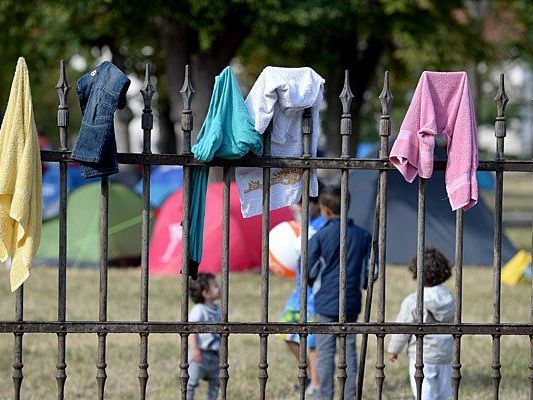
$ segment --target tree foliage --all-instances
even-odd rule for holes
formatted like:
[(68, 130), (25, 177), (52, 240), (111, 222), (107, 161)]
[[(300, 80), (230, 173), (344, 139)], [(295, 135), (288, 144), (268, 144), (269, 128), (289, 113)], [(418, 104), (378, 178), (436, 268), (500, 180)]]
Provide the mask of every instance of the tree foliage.
[[(530, 0), (499, 1), (448, 0), (182, 0), (178, 1), (150, 0), (127, 1), (123, 0), (58, 0), (36, 1), (3, 0), (0, 4), (0, 41), (4, 62), (0, 64), (0, 101), (5, 105), (17, 56), (25, 56), (30, 69), (37, 121), (51, 136), (55, 136), (55, 111), (57, 97), (53, 88), (57, 80), (57, 61), (81, 54), (90, 66), (106, 47), (110, 49), (115, 62), (128, 73), (139, 73), (145, 61), (152, 61), (158, 78), (159, 104), (174, 124), (180, 121), (181, 101), (178, 92), (183, 79), (183, 66), (191, 63), (197, 95), (195, 99), (195, 120), (197, 129), (206, 110), (215, 74), (237, 56), (252, 81), (265, 65), (311, 66), (325, 78), (327, 107), (324, 126), (329, 150), (336, 155), (339, 148), (338, 119), (340, 104), (337, 97), (342, 88), (344, 69), (350, 69), (355, 100), (353, 110), (357, 138), (377, 139), (376, 120), (379, 110), (376, 98), (381, 89), (381, 76), (386, 69), (391, 71), (391, 82), (395, 98), (395, 121), (399, 120), (420, 72), (425, 69), (465, 69), (476, 74), (480, 63), (494, 67), (503, 60), (518, 58), (531, 59), (533, 40), (533, 6)], [(69, 69), (69, 76), (72, 86), (82, 72)], [(71, 95), (71, 105), (77, 110), (75, 95)], [(164, 150), (172, 151), (173, 144), (171, 140)], [(72, 111), (74, 127), (79, 115)]]

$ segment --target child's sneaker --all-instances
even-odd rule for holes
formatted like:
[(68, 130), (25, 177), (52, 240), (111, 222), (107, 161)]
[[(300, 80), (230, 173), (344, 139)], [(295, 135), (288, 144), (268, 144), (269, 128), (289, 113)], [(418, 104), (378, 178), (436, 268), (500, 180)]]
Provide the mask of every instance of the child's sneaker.
[(306, 395), (308, 395), (310, 399), (312, 399), (317, 398), (319, 393), (319, 389), (317, 386), (309, 385), (306, 390)]
[[(300, 386), (299, 384), (295, 384), (293, 387), (293, 391), (296, 393), (299, 393), (300, 391)], [(306, 390), (308, 390), (310, 386), (311, 381), (310, 378), (307, 378), (306, 381)]]

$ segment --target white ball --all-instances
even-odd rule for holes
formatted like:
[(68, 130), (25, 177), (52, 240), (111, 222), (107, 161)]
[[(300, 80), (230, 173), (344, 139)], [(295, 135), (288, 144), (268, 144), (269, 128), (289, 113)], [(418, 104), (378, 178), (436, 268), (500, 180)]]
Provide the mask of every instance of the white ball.
[(300, 223), (296, 221), (287, 221), (279, 224), (272, 228), (269, 234), (269, 263), (270, 269), (274, 274), (288, 278), (295, 277), (298, 266), (299, 259), (299, 255), (297, 243), (300, 239), (300, 234), (301, 230)]

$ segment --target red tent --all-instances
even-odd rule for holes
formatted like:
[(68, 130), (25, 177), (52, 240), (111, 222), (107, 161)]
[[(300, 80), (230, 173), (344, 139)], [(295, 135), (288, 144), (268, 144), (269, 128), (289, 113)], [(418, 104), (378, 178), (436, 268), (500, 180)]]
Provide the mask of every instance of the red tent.
[[(168, 198), (160, 209), (154, 228), (150, 245), (149, 264), (149, 272), (153, 275), (179, 275), (182, 261), (181, 253), (182, 247), (181, 237), (182, 205), (182, 189), (179, 189)], [(230, 200), (230, 271), (241, 271), (258, 268), (261, 264), (261, 215), (244, 219), (240, 210), (240, 204), (237, 185), (232, 182)], [(223, 187), (223, 183), (217, 182), (208, 184), (206, 203), (206, 211), (204, 229), (203, 257), (199, 268), (200, 272), (218, 273), (221, 271), (222, 241)], [(284, 221), (292, 220), (294, 216), (289, 207), (270, 212), (270, 228)]]

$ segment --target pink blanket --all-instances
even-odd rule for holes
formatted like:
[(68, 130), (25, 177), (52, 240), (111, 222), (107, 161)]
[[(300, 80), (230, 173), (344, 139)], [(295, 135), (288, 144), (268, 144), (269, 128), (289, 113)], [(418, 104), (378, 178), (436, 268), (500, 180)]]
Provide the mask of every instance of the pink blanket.
[(472, 96), (466, 72), (436, 72), (424, 71), (420, 78), (410, 105), (390, 154), (391, 161), (409, 183), (418, 175), (423, 178), (431, 178), (433, 170), (435, 135), (439, 133), (446, 135), (448, 156), (445, 178), (447, 194), (453, 211), (462, 207), (466, 210), (475, 205), (478, 199), (476, 172), (478, 161), (476, 133), (477, 129)]

